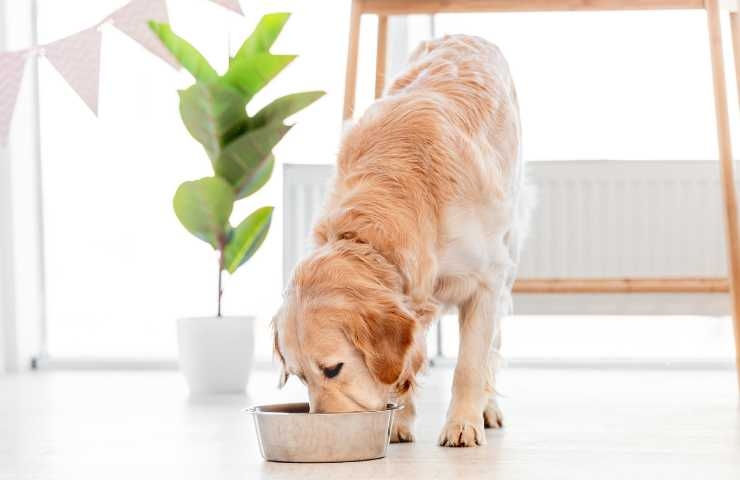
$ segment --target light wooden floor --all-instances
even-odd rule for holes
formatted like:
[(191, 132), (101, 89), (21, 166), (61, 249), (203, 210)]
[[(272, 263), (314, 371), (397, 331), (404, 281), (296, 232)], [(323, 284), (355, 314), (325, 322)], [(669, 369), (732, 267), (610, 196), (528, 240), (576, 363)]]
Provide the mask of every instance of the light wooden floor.
[(452, 449), (435, 446), (436, 435), (442, 424), (452, 371), (439, 367), (425, 379), (416, 444), (392, 445), (386, 459), (360, 463), (311, 465), (267, 463), (260, 458), (252, 424), (239, 410), (245, 404), (303, 399), (302, 387), (293, 379), (284, 391), (275, 390), (276, 376), (263, 371), (254, 375), (249, 398), (232, 398), (210, 401), (188, 399), (180, 377), (174, 372), (59, 372), (0, 377), (0, 479), (160, 479), (239, 479), (284, 478), (328, 480), (335, 479), (544, 479), (740, 479), (740, 413), (733, 371), (508, 370), (503, 374), (501, 385), (506, 428), (487, 432), (487, 446), (473, 449)]

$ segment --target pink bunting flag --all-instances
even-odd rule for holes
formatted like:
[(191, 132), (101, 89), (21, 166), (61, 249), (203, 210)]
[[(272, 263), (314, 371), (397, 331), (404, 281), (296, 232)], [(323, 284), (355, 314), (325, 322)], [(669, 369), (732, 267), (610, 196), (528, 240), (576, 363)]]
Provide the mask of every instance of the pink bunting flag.
[(166, 61), (175, 68), (180, 68), (179, 63), (161, 43), (157, 37), (150, 29), (148, 25), (149, 20), (168, 23), (169, 19), (165, 0), (132, 0), (130, 3), (113, 13), (110, 17), (110, 22), (117, 28), (139, 43), (148, 50)]
[(5, 145), (7, 144), (12, 117), (21, 83), (23, 76), (26, 58), (25, 52), (9, 52), (0, 54), (0, 96), (0, 144)]
[(98, 100), (101, 44), (101, 33), (96, 26), (47, 45), (43, 48), (44, 56), (97, 116), (98, 110)]
[(210, 0), (213, 2), (223, 7), (233, 11), (241, 15), (244, 15), (238, 0)]

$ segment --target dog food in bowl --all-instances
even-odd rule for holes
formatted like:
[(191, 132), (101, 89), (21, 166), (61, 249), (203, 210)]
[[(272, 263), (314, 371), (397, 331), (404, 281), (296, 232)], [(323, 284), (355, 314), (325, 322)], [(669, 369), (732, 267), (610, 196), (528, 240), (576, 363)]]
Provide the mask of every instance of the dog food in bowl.
[(389, 404), (384, 410), (337, 413), (309, 413), (309, 406), (306, 402), (257, 406), (244, 410), (253, 417), (262, 456), (268, 461), (289, 462), (339, 462), (378, 459), (385, 456), (390, 437), (390, 431), (394, 413), (402, 407)]

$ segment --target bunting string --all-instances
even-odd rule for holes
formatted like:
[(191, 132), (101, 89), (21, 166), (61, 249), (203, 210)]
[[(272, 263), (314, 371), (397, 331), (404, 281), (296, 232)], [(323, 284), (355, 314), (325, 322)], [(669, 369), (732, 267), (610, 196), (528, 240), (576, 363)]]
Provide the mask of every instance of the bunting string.
[[(6, 145), (9, 137), (10, 127), (27, 60), (33, 57), (45, 58), (85, 103), (96, 116), (98, 112), (98, 101), (102, 36), (101, 27), (106, 24), (111, 25), (131, 38), (147, 50), (175, 68), (180, 67), (177, 61), (150, 30), (147, 24), (149, 20), (168, 23), (169, 17), (165, 0), (131, 0), (130, 2), (107, 16), (96, 24), (82, 31), (47, 44), (33, 46), (24, 50), (4, 52), (0, 52), (0, 145)], [(237, 0), (208, 0), (236, 13), (244, 15)]]
[(238, 1), (239, 0), (210, 0), (213, 2), (222, 6), (227, 9), (231, 10), (243, 16), (243, 12)]

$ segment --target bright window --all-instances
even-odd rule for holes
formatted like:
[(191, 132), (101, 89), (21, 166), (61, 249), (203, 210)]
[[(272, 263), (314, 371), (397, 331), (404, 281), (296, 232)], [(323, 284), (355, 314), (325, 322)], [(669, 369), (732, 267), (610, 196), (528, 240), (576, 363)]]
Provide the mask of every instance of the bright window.
[[(177, 73), (114, 28), (105, 26), (103, 43), (99, 119), (95, 118), (49, 65), (41, 61), (41, 112), (48, 308), (49, 352), (54, 357), (172, 358), (175, 352), (174, 318), (214, 314), (217, 272), (214, 252), (184, 231), (172, 213), (171, 198), (179, 182), (211, 174), (208, 161), (200, 146), (190, 138), (179, 120), (176, 90), (190, 84), (187, 73)], [(496, 42), (508, 57), (517, 84), (524, 126), (525, 156), (529, 159), (709, 159), (717, 157), (705, 16), (698, 12), (629, 13), (438, 15), (433, 28), (437, 34), (460, 32), (480, 35)], [(258, 104), (283, 93), (317, 89), (327, 90), (328, 96), (295, 118), (298, 124), (275, 151), (279, 163), (333, 163), (340, 134), (349, 1), (322, 0), (322, 6), (297, 0), (244, 2), (246, 20), (205, 1), (169, 0), (172, 26), (197, 46), (221, 69), (225, 66), (229, 45), (236, 47), (264, 11), (291, 10), (294, 16), (274, 50), (300, 54), (300, 58), (254, 101)], [(281, 265), (282, 221), (279, 210), (269, 237), (259, 254), (226, 283), (225, 314), (257, 314), (257, 357), (269, 359), (268, 323), (280, 300), (282, 285)], [(49, 42), (89, 26), (126, 2), (122, 0), (68, 1), (39, 0), (40, 42)], [(363, 22), (358, 92), (358, 110), (371, 102), (375, 19)], [(269, 186), (239, 207), (237, 217), (264, 203), (281, 207), (281, 168), (277, 168)], [(684, 322), (691, 332), (704, 332), (724, 358), (728, 355), (725, 324)], [(566, 322), (548, 330), (568, 352), (584, 343), (570, 331), (566, 319), (551, 318), (547, 322)], [(409, 42), (390, 42), (412, 47), (430, 31), (426, 17), (416, 17), (408, 23)], [(526, 335), (505, 334), (505, 346), (524, 356), (536, 355), (539, 350), (528, 347)], [(681, 344), (676, 350), (659, 350), (668, 356), (699, 355), (692, 347)], [(645, 345), (661, 339), (662, 328), (650, 327)], [(446, 352), (455, 354), (455, 334), (446, 335)]]

